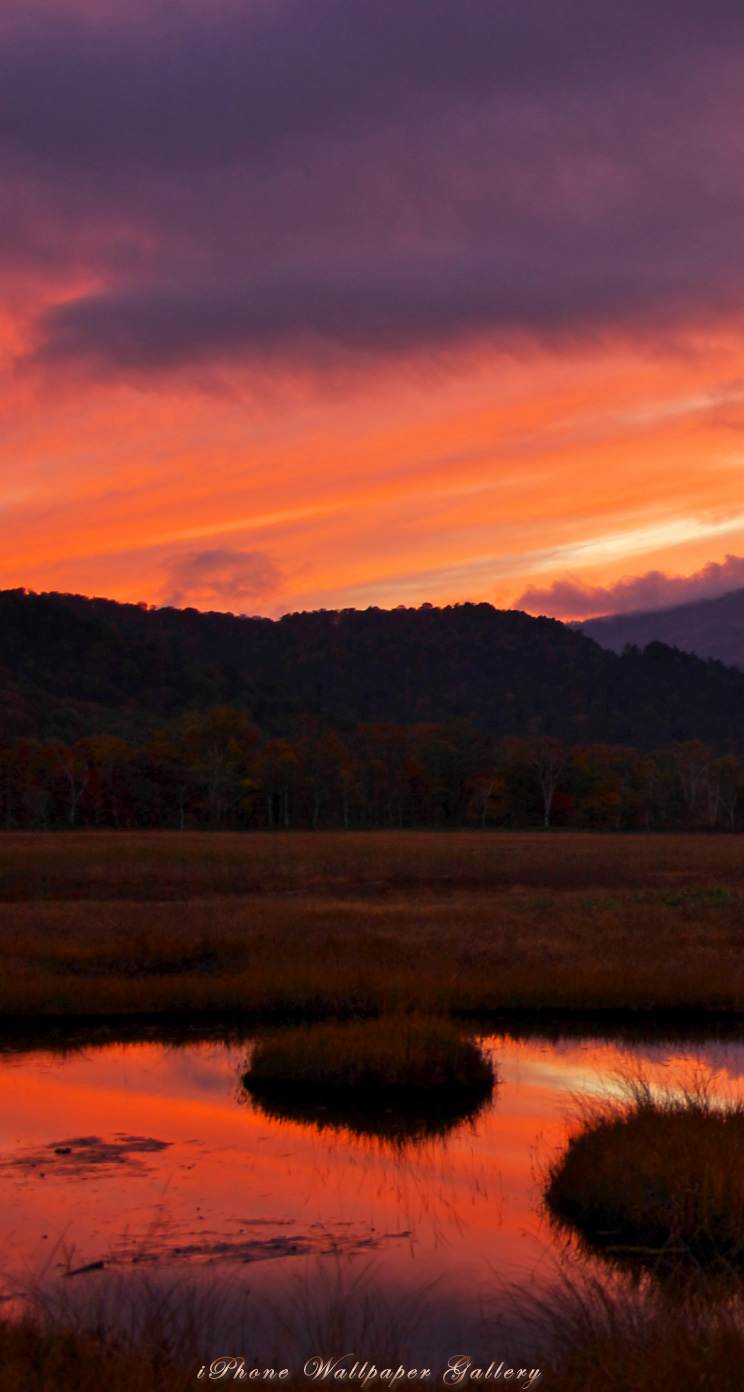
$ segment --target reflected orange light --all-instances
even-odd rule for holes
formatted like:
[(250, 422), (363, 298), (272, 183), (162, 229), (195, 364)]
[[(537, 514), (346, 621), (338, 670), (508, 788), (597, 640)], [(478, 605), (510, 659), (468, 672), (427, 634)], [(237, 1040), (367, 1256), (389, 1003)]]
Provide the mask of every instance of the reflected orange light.
[[(74, 1263), (118, 1261), (122, 1243), (144, 1257), (155, 1248), (163, 1260), (179, 1244), (201, 1245), (208, 1259), (210, 1243), (295, 1236), (302, 1252), (340, 1244), (341, 1249), (376, 1253), (391, 1279), (421, 1280), (424, 1270), (450, 1278), (459, 1270), (482, 1271), (495, 1265), (502, 1274), (533, 1267), (550, 1251), (551, 1235), (539, 1212), (539, 1173), (565, 1139), (570, 1094), (604, 1087), (632, 1058), (658, 1080), (667, 1081), (693, 1061), (587, 1043), (558, 1047), (500, 1039), (491, 1042), (502, 1078), (492, 1108), (445, 1140), (402, 1151), (327, 1129), (273, 1121), (237, 1101), (238, 1073), (245, 1051), (198, 1047), (164, 1052), (155, 1045), (113, 1046), (56, 1061), (41, 1054), (2, 1064), (3, 1132), (0, 1180), (3, 1184), (6, 1263), (35, 1267), (61, 1241), (74, 1245)], [(89, 1166), (82, 1185), (71, 1158), (54, 1155), (54, 1147), (83, 1136), (112, 1140), (120, 1136), (151, 1137), (170, 1144), (160, 1151), (134, 1154), (117, 1163)], [(744, 1072), (742, 1048), (731, 1047), (730, 1071)]]

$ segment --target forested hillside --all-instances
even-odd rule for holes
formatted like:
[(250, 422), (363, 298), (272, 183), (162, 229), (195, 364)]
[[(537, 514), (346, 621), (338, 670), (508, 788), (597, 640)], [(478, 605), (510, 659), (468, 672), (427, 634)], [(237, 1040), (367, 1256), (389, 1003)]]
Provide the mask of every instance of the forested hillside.
[(205, 827), (555, 825), (624, 828), (740, 828), (744, 814), (744, 674), (655, 645), (618, 656), (556, 622), (476, 604), (437, 609), (296, 614), (278, 621), (121, 605), (107, 601), (15, 591), (0, 594), (0, 825), (7, 827)]
[(4, 742), (17, 735), (69, 738), (104, 731), (137, 736), (182, 713), (221, 704), (250, 709), (259, 726), (272, 736), (289, 733), (294, 719), (304, 711), (322, 715), (343, 731), (370, 720), (412, 724), (468, 719), (478, 731), (497, 737), (547, 733), (570, 744), (596, 742), (651, 748), (697, 737), (721, 749), (744, 749), (744, 674), (656, 644), (621, 656), (556, 622), (482, 604), (435, 608), (299, 613), (275, 621), (191, 610), (155, 609), (84, 597), (0, 592), (0, 674)]

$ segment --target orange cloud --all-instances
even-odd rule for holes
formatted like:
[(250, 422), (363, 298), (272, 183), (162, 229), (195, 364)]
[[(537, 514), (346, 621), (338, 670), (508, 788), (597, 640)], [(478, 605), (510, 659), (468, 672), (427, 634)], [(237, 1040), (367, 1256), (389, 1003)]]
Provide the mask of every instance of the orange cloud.
[(742, 388), (738, 383), (744, 345), (727, 337), (711, 343), (692, 341), (687, 355), (611, 343), (595, 354), (535, 352), (519, 360), (474, 347), (441, 365), (425, 362), (311, 389), (278, 376), (267, 399), (239, 387), (217, 396), (193, 390), (141, 392), (122, 386), (16, 383), (0, 410), (6, 464), (0, 488), (0, 585), (77, 590), (122, 598), (276, 614), (292, 608), (487, 599), (504, 605), (570, 574), (581, 587), (613, 587), (630, 572), (690, 573), (744, 547), (739, 466)]

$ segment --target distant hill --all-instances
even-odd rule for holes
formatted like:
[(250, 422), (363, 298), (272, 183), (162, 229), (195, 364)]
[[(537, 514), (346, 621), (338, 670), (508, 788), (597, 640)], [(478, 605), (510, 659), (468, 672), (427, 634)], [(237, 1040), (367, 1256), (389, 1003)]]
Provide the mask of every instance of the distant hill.
[(285, 734), (301, 711), (319, 712), (344, 730), (363, 722), (423, 723), (465, 719), (492, 736), (547, 733), (571, 743), (618, 743), (650, 748), (697, 737), (717, 747), (744, 750), (744, 673), (653, 642), (645, 651), (619, 655), (554, 620), (477, 604), (412, 609), (321, 611), (288, 615), (277, 621), (169, 608), (157, 609), (99, 599), (15, 590), (0, 592), (0, 744), (22, 735), (70, 740), (102, 730), (138, 738), (184, 712), (224, 704), (250, 710), (266, 734)]
[(729, 665), (744, 669), (744, 589), (739, 589), (719, 597), (689, 603), (658, 611), (643, 611), (599, 618), (571, 626), (606, 647), (620, 653), (629, 644), (643, 647), (656, 640), (704, 658), (715, 658)]

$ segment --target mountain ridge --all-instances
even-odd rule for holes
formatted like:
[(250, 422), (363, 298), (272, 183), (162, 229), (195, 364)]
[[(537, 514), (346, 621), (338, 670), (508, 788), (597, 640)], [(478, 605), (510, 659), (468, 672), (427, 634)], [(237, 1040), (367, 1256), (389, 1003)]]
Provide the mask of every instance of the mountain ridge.
[(606, 743), (652, 748), (697, 737), (721, 749), (744, 749), (744, 672), (652, 642), (644, 651), (618, 654), (553, 619), (477, 604), (295, 613), (277, 620), (128, 604), (105, 599), (17, 590), (0, 591), (0, 735), (5, 743), (19, 735), (68, 739), (117, 725), (117, 731), (154, 729), (188, 711), (224, 704), (250, 710), (268, 735), (282, 735), (301, 712), (319, 713), (342, 730), (367, 722), (410, 724), (465, 720), (491, 736), (545, 733), (571, 744)]
[(621, 652), (626, 645), (644, 646), (653, 641), (659, 641), (705, 659), (712, 658), (744, 670), (744, 587), (722, 595), (684, 603), (659, 610), (639, 610), (628, 613), (602, 616), (570, 625), (575, 630), (616, 652)]

